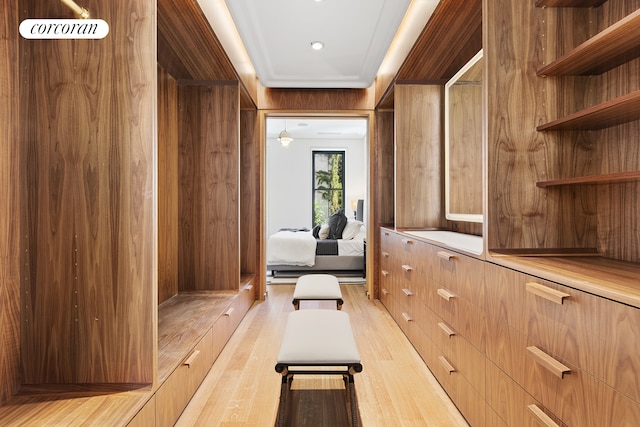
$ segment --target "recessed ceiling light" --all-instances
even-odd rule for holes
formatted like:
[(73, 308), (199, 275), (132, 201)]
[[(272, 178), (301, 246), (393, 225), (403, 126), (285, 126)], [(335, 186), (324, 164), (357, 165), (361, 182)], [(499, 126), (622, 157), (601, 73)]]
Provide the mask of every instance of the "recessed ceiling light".
[(313, 41), (315, 42), (311, 42), (311, 45), (312, 49), (317, 50), (321, 50), (324, 46), (325, 45), (321, 42), (319, 41)]

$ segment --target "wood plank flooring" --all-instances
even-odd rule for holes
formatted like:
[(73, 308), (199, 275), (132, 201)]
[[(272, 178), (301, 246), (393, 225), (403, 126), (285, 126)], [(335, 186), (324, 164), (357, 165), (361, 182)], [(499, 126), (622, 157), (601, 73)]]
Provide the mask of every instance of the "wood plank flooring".
[[(466, 422), (436, 381), (420, 357), (380, 302), (367, 299), (364, 285), (341, 284), (345, 304), (342, 310), (349, 313), (364, 369), (354, 377), (361, 422), (363, 426), (413, 426), (446, 427), (467, 426)], [(254, 304), (228, 343), (178, 421), (176, 426), (274, 426), (278, 407), (281, 377), (274, 368), (287, 315), (292, 309), (293, 285), (268, 285), (268, 298)], [(300, 400), (289, 415), (288, 424), (298, 426), (332, 426), (349, 425), (340, 397), (344, 390), (341, 377), (313, 376), (301, 376), (294, 378), (291, 397), (297, 396)], [(335, 309), (335, 303), (301, 302), (301, 308), (320, 308)]]

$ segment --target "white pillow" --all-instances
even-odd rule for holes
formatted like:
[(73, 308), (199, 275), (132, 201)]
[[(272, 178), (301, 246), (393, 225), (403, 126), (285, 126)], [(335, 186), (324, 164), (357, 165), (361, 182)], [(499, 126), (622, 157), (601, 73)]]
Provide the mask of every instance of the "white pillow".
[(327, 239), (328, 236), (330, 231), (330, 227), (329, 224), (323, 224), (320, 229), (318, 235), (319, 239), (323, 240)]
[(363, 222), (352, 219), (348, 219), (347, 223), (343, 231), (342, 236), (342, 240), (350, 240), (354, 238), (359, 232), (363, 224)]

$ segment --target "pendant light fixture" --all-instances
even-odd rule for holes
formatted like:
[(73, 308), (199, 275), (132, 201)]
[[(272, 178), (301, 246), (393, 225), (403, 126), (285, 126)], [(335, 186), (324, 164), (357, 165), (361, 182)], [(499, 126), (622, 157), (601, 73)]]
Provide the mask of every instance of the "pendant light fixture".
[(278, 141), (282, 144), (283, 147), (287, 147), (293, 140), (293, 138), (290, 133), (287, 132), (286, 127), (286, 119), (285, 122), (285, 126), (283, 131), (281, 131), (278, 137)]

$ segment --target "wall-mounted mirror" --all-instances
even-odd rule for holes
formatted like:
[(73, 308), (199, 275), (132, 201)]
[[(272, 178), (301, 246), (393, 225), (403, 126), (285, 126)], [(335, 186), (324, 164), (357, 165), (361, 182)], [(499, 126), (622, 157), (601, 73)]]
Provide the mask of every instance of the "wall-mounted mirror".
[(482, 124), (483, 62), (481, 49), (445, 86), (445, 192), (446, 218), (450, 220), (482, 223), (483, 219), (482, 208)]

